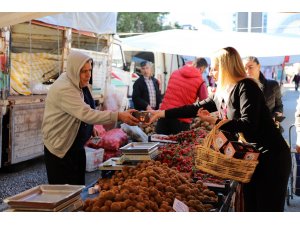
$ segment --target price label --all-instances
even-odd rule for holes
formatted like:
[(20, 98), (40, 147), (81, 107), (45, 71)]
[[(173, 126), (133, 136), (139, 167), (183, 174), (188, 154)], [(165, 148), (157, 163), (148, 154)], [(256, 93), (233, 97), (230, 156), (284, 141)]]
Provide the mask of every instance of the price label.
[(173, 209), (177, 212), (189, 212), (189, 209), (187, 205), (175, 198), (173, 205)]

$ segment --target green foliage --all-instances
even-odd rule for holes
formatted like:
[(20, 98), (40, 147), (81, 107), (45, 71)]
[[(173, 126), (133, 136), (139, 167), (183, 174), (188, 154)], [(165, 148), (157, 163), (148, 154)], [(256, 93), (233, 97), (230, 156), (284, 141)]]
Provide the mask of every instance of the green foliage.
[(150, 32), (154, 32), (164, 30), (164, 26), (163, 26), (165, 15), (169, 14), (170, 13), (162, 12), (120, 12), (118, 13), (117, 26), (117, 32), (119, 33), (126, 32), (137, 33)]

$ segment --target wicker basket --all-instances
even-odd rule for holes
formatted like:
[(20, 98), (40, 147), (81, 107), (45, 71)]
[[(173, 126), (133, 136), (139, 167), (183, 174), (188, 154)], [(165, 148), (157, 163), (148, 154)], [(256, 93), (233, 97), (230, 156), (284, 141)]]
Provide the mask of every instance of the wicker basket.
[(233, 158), (228, 158), (223, 154), (210, 148), (210, 147), (218, 129), (228, 121), (226, 120), (222, 120), (212, 129), (205, 139), (202, 145), (196, 146), (196, 155), (195, 160), (196, 168), (205, 172), (219, 177), (225, 179), (229, 179), (237, 181), (244, 183), (248, 183), (252, 176), (258, 163), (257, 159), (254, 161), (237, 159)]

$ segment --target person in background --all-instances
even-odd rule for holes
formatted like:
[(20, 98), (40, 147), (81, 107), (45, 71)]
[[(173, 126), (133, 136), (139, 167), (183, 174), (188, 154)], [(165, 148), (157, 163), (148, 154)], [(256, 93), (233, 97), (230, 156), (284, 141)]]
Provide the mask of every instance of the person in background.
[(267, 105), (276, 124), (278, 128), (280, 128), (281, 132), (283, 132), (283, 128), (279, 125), (281, 121), (277, 121), (277, 118), (281, 118), (283, 115), (283, 111), (282, 96), (280, 87), (277, 81), (273, 80), (266, 79), (260, 70), (261, 68), (260, 64), (257, 58), (253, 56), (250, 56), (245, 58), (244, 57), (243, 61), (246, 72), (248, 76), (257, 80), (262, 84), (261, 88), (265, 97)]
[(45, 108), (42, 127), (46, 168), (49, 184), (68, 184), (85, 185), (85, 178), (86, 158), (84, 146), (93, 133), (93, 124), (102, 124), (114, 122), (118, 120), (122, 121), (131, 125), (137, 125), (139, 121), (130, 114), (136, 110), (130, 110), (123, 112), (100, 111), (95, 109), (95, 103), (88, 87), (90, 79), (92, 75), (93, 61), (90, 57), (78, 51), (71, 51), (67, 59), (67, 67), (66, 72), (59, 77), (53, 84), (48, 93), (45, 102)]
[(144, 61), (140, 63), (141, 67), (141, 72), (142, 76), (139, 77), (135, 82), (133, 86), (132, 101), (133, 99), (134, 108), (138, 110), (156, 110), (158, 109), (162, 99), (159, 87), (159, 84), (157, 79), (153, 77), (152, 70), (152, 63), (148, 61)]
[[(208, 98), (195, 104), (184, 106), (177, 108), (152, 112), (151, 122), (163, 117), (168, 118), (196, 117), (198, 115), (202, 121), (206, 121), (212, 124), (217, 124), (223, 119), (228, 119), (228, 122), (221, 126), (220, 129), (233, 133), (243, 133), (246, 140), (250, 143), (256, 143), (258, 149), (262, 148), (265, 152), (260, 154), (259, 162), (249, 183), (244, 184), (243, 189), (245, 211), (256, 212), (268, 212), (283, 211), (284, 209), (287, 186), (291, 167), (291, 157), (289, 147), (279, 131), (276, 127), (265, 101), (264, 96), (259, 86), (259, 82), (252, 78), (248, 78), (239, 54), (233, 47), (227, 47), (217, 51), (211, 61), (211, 73), (218, 85), (214, 96)], [(210, 112), (219, 111), (219, 118), (211, 117)]]
[[(197, 58), (192, 64), (188, 64), (177, 70), (172, 73), (168, 83), (167, 89), (160, 107), (161, 110), (164, 110), (185, 105), (194, 103), (197, 99), (202, 100), (207, 98), (208, 94), (207, 87), (202, 77), (202, 73), (204, 72), (208, 65), (207, 61), (203, 58)], [(182, 131), (189, 130), (192, 122), (192, 118), (187, 118), (171, 119), (163, 118), (158, 120), (156, 127), (156, 133), (169, 135), (170, 134), (176, 134)]]
[(298, 91), (298, 89), (300, 81), (300, 76), (299, 71), (298, 73), (294, 75), (293, 82), (295, 82), (295, 90)]

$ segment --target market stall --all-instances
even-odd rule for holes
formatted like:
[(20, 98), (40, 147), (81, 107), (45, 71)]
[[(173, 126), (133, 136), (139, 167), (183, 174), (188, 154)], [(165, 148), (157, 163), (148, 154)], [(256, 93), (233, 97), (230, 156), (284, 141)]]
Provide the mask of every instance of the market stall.
[[(102, 170), (103, 178), (99, 179), (94, 186), (92, 186), (85, 190), (84, 199), (90, 199), (85, 202), (84, 210), (87, 211), (153, 211), (157, 210), (174, 211), (173, 204), (177, 193), (177, 197), (188, 207), (190, 211), (204, 211), (198, 206), (193, 209), (193, 200), (199, 200), (202, 205), (210, 204), (206, 211), (233, 211), (234, 194), (238, 183), (231, 180), (219, 178), (209, 174), (200, 171), (195, 168), (195, 148), (200, 144), (202, 144), (204, 139), (210, 131), (212, 127), (208, 124), (195, 119), (193, 129), (174, 135), (165, 135), (153, 134), (153, 129), (148, 127), (143, 127), (143, 131), (149, 131), (147, 136), (148, 142), (130, 142), (142, 137), (140, 128), (123, 129), (128, 133), (129, 144), (120, 148), (121, 153), (120, 157), (116, 157), (109, 159), (101, 164), (99, 169)], [(164, 203), (163, 208), (160, 201), (156, 202), (158, 208), (153, 209), (149, 205), (154, 206), (147, 201), (152, 198), (150, 189), (156, 193), (155, 189), (159, 191), (159, 195), (166, 199), (170, 192), (174, 193), (170, 199)], [(181, 185), (176, 181), (176, 177), (190, 188), (198, 187), (198, 191), (194, 190), (189, 197), (176, 189)], [(214, 201), (203, 201), (197, 194), (203, 197), (209, 189), (210, 195), (214, 197)], [(147, 204), (135, 206), (127, 202), (128, 198), (134, 201), (139, 198), (140, 202), (145, 200)], [(123, 189), (129, 190), (137, 195), (129, 197), (124, 193)], [(135, 186), (138, 190), (130, 190)], [(106, 196), (105, 192), (109, 192), (110, 196)], [(197, 183), (201, 185), (202, 189), (197, 186)], [(142, 197), (138, 198), (143, 194), (147, 194)], [(111, 204), (115, 203), (111, 209)]]
[[(195, 211), (199, 212), (206, 211), (214, 212), (235, 211), (234, 204), (237, 195), (236, 191), (239, 183), (233, 180), (215, 176), (211, 174), (198, 169), (197, 160), (198, 150), (212, 133), (212, 126), (195, 118), (191, 130), (181, 132), (175, 135), (165, 135), (153, 134), (152, 129), (143, 128), (144, 131), (149, 130), (148, 134), (144, 133), (139, 126), (129, 128), (122, 123), (119, 128), (106, 131), (103, 127), (97, 126), (99, 137), (92, 138), (87, 143), (87, 148), (91, 153), (87, 151), (87, 172), (98, 169), (103, 172), (97, 180), (80, 189), (75, 196), (69, 197), (71, 193), (67, 193), (60, 187), (49, 192), (52, 186), (48, 185), (45, 190), (41, 187), (21, 193), (6, 200), (12, 211), (38, 211), (35, 202), (43, 194), (53, 194), (62, 192), (68, 195), (55, 196), (56, 200), (53, 202), (53, 195), (48, 199), (42, 199), (41, 211), (82, 211), (105, 212), (111, 211), (116, 212), (150, 212)], [(20, 201), (26, 205), (15, 205), (15, 200)], [(28, 195), (34, 195), (31, 200)], [(222, 147), (219, 140), (217, 144)], [(58, 202), (57, 196), (61, 198)]]

